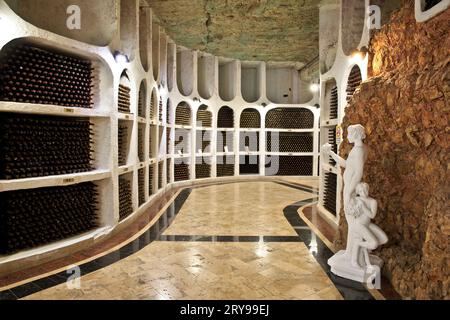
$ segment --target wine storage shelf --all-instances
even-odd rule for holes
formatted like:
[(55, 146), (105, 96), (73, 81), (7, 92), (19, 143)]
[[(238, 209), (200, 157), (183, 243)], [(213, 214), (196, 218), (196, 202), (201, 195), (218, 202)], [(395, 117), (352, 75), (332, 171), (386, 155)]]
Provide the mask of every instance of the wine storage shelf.
[(149, 106), (149, 112), (150, 120), (152, 120), (156, 121), (156, 113), (157, 115), (156, 109), (156, 105), (158, 100), (156, 92), (156, 88), (152, 93)]
[(138, 126), (139, 126), (138, 131), (138, 157), (140, 162), (145, 162), (145, 129), (146, 131), (145, 124), (143, 124), (139, 123)]
[(122, 221), (133, 213), (132, 190), (131, 180), (128, 178), (124, 176), (120, 176), (119, 179), (119, 221)]
[(159, 122), (162, 123), (163, 121), (163, 102), (160, 98), (159, 105)]
[(212, 114), (211, 112), (206, 110), (205, 107), (200, 107), (200, 108), (197, 113), (197, 119), (196, 117), (197, 123), (197, 127), (201, 127), (208, 128), (212, 127)]
[(122, 113), (131, 113), (131, 109), (130, 108), (131, 104), (130, 100), (131, 96), (130, 93), (131, 89), (130, 88), (126, 86), (121, 84), (120, 86), (119, 84), (119, 96), (118, 107), (118, 111)]
[(204, 158), (202, 157), (197, 157), (196, 160), (195, 168), (196, 174), (196, 179), (200, 179), (207, 178), (211, 177), (211, 164), (209, 163), (207, 163), (211, 161), (209, 158), (208, 161)]
[(144, 204), (146, 199), (145, 194), (145, 169), (143, 168), (138, 170), (138, 193), (139, 203), (139, 207), (143, 205)]
[(219, 177), (234, 176), (235, 172), (235, 160), (234, 156), (218, 156), (216, 160), (216, 165), (217, 177)]
[(240, 134), (239, 138), (240, 144), (240, 151), (243, 152), (249, 151), (250, 152), (258, 152), (260, 148), (260, 137), (259, 132), (249, 131), (248, 132), (242, 131)]
[(166, 166), (166, 180), (167, 184), (171, 183), (172, 181), (171, 177), (172, 161), (171, 159), (167, 159)]
[(218, 112), (218, 116), (217, 127), (220, 128), (234, 128), (234, 110), (229, 107), (225, 106), (220, 108)]
[(175, 124), (178, 125), (183, 125), (187, 126), (191, 125), (191, 110), (188, 104), (180, 104), (176, 109), (176, 115)]
[(314, 126), (314, 114), (310, 110), (302, 108), (276, 108), (271, 110), (267, 113), (266, 120), (266, 128), (276, 128), (299, 129), (312, 129)]
[(329, 172), (325, 172), (324, 175), (324, 187), (323, 202), (323, 206), (331, 213), (336, 216), (337, 182), (337, 175), (334, 173)]
[(163, 184), (164, 170), (164, 162), (162, 161), (158, 163), (158, 190), (163, 188)]
[(175, 161), (174, 170), (174, 178), (175, 182), (181, 181), (190, 180), (190, 173), (189, 164), (185, 163), (181, 163), (180, 159), (176, 159)]
[(28, 190), (11, 191), (0, 193), (0, 254), (8, 254), (25, 249), (32, 248), (52, 242), (78, 235), (96, 228), (98, 223), (97, 207), (99, 203), (95, 183), (88, 182), (70, 186), (41, 188)]
[(190, 153), (190, 149), (191, 131), (187, 129), (175, 129), (175, 133), (174, 150), (175, 154), (188, 154)]
[(240, 174), (243, 175), (248, 175), (252, 174), (255, 175), (259, 174), (260, 170), (260, 160), (258, 155), (243, 155), (239, 157), (240, 159), (239, 166)]
[(151, 165), (149, 167), (148, 186), (149, 196), (151, 196), (155, 193), (154, 190), (154, 180), (155, 172), (154, 174), (155, 168), (155, 166)]
[(15, 42), (2, 49), (0, 56), (0, 100), (5, 101), (22, 102), (36, 104), (46, 104), (70, 107), (93, 108), (92, 84), (93, 80), (92, 65), (90, 61), (66, 54), (56, 50), (45, 48), (35, 44)]
[(209, 130), (197, 130), (196, 133), (196, 152), (202, 151), (199, 153), (207, 153), (211, 151), (210, 149), (211, 141), (211, 131)]
[(313, 175), (313, 156), (270, 156), (266, 158), (266, 170), (265, 175), (268, 176), (276, 175), (277, 176), (309, 176)]
[(142, 81), (139, 92), (138, 103), (138, 116), (144, 118), (146, 118), (146, 93), (147, 95), (145, 83), (146, 82)]
[(240, 128), (260, 128), (261, 126), (261, 119), (260, 115), (258, 111), (254, 109), (245, 109), (242, 113), (240, 119)]
[(347, 92), (347, 102), (349, 102), (353, 96), (354, 92), (358, 88), (362, 81), (362, 77), (360, 68), (356, 65), (352, 68), (352, 69), (350, 73), (347, 85), (346, 94)]
[(8, 180), (86, 172), (93, 170), (93, 128), (89, 119), (77, 118), (66, 118), (46, 116), (12, 114), (8, 113), (0, 113), (0, 179)]
[(216, 148), (217, 152), (226, 152), (224, 147), (228, 147), (228, 152), (233, 152), (234, 148), (234, 133), (230, 131), (218, 131), (217, 133), (217, 137)]
[(277, 152), (298, 153), (302, 153), (313, 152), (313, 144), (314, 138), (313, 133), (300, 133), (278, 132), (267, 132), (266, 135), (267, 148), (265, 149), (269, 152)]
[(119, 121), (118, 132), (118, 160), (119, 166), (123, 166), (127, 164), (128, 153), (129, 147), (129, 137), (130, 139), (129, 129), (128, 125), (123, 121)]

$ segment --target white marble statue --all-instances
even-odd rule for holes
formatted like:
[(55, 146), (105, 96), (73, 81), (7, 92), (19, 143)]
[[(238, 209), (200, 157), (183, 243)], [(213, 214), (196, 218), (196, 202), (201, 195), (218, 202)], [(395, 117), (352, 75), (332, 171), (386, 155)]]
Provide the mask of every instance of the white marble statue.
[(378, 246), (386, 243), (388, 239), (385, 233), (370, 220), (375, 217), (377, 210), (377, 201), (369, 196), (369, 188), (367, 184), (362, 182), (364, 166), (367, 155), (366, 147), (363, 141), (366, 138), (364, 126), (358, 125), (349, 126), (347, 138), (349, 142), (355, 144), (346, 160), (342, 158), (332, 151), (331, 145), (327, 144), (322, 147), (322, 151), (333, 158), (340, 167), (345, 168), (343, 179), (344, 184), (343, 195), (344, 212), (348, 226), (348, 233), (346, 250), (340, 251), (328, 260), (332, 272), (340, 276), (361, 282), (365, 282), (378, 276), (383, 262), (376, 256), (369, 254), (371, 250), (375, 250)]

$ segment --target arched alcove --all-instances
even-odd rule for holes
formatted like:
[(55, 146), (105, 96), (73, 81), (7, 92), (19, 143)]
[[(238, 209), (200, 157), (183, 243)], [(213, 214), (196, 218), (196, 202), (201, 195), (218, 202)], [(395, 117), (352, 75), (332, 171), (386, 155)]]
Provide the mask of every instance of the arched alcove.
[(339, 33), (340, 13), (339, 0), (335, 0), (334, 3), (324, 5), (320, 7), (319, 30), (320, 35), (319, 40), (319, 49), (320, 71), (323, 74), (330, 70), (334, 63), (336, 58)]
[(173, 89), (173, 88), (176, 76), (175, 72), (176, 62), (176, 45), (173, 43), (169, 42), (167, 45), (167, 87), (170, 93)]
[(121, 52), (127, 56), (130, 61), (134, 60), (134, 55), (137, 48), (137, 24), (138, 20), (137, 15), (136, 1), (120, 1), (120, 32), (121, 48)]
[(161, 32), (160, 35), (160, 55), (159, 53), (160, 65), (159, 69), (160, 71), (160, 80), (161, 84), (165, 84), (167, 81), (167, 35)]
[(138, 100), (138, 116), (144, 118), (146, 118), (146, 114), (147, 96), (147, 89), (146, 80), (142, 80), (140, 86)]
[(186, 102), (182, 102), (177, 106), (176, 111), (175, 120), (175, 124), (178, 125), (190, 126), (192, 122), (191, 111), (191, 107)]
[(327, 80), (325, 84), (324, 101), (324, 108), (322, 113), (325, 120), (338, 119), (338, 106), (339, 102), (338, 97), (338, 88), (336, 82), (337, 81), (334, 78)]
[(214, 93), (216, 67), (215, 60), (215, 56), (204, 53), (198, 52), (198, 66), (197, 70), (198, 86), (198, 91), (200, 96), (205, 99), (209, 99)]
[(233, 60), (225, 59), (219, 59), (219, 94), (221, 99), (225, 101), (230, 101), (234, 99), (237, 93), (236, 91), (237, 69), (237, 62)]
[(359, 0), (342, 0), (341, 14), (342, 36), (342, 48), (343, 52), (347, 55), (351, 55), (354, 50), (358, 49), (363, 34), (365, 23), (365, 1)]
[(157, 80), (159, 76), (159, 72), (160, 50), (160, 28), (158, 24), (154, 23), (152, 23), (152, 60), (153, 76), (155, 80)]
[(193, 92), (194, 65), (194, 55), (193, 51), (186, 48), (181, 47), (177, 47), (177, 60), (176, 58), (177, 66), (177, 82), (178, 88), (181, 94), (188, 96)]
[(265, 123), (267, 128), (276, 128), (299, 129), (312, 129), (314, 126), (314, 116), (313, 112), (305, 108), (276, 108), (271, 110), (267, 114)]
[(127, 70), (124, 70), (122, 73), (120, 78), (118, 100), (118, 111), (122, 113), (130, 113), (132, 112), (131, 107), (131, 83), (129, 75)]
[[(100, 1), (82, 0), (78, 0), (75, 2), (71, 0), (60, 0), (56, 1), (52, 0), (5, 0), (9, 7), (21, 18), (35, 26), (72, 39), (98, 46), (106, 46), (111, 42), (118, 30), (119, 18), (117, 14), (119, 3), (117, 0), (104, 0)], [(78, 6), (80, 10), (81, 26), (83, 32), (77, 29), (72, 30), (68, 28), (66, 23), (69, 16), (66, 12), (73, 5)], [(69, 11), (75, 13), (77, 11)]]
[(234, 128), (234, 110), (227, 106), (222, 106), (224, 107), (221, 107), (218, 113), (217, 127), (220, 128)]
[(245, 101), (250, 103), (255, 102), (261, 97), (261, 85), (262, 63), (260, 62), (241, 62), (241, 92), (242, 96)]
[(140, 59), (143, 67), (146, 72), (149, 70), (149, 53), (151, 49), (150, 41), (151, 37), (151, 29), (150, 25), (151, 21), (151, 14), (150, 7), (144, 6), (139, 6), (139, 45)]
[(204, 105), (202, 105), (198, 108), (196, 120), (197, 120), (197, 127), (206, 127), (208, 128), (212, 127), (212, 112), (208, 110), (208, 106)]
[(253, 108), (248, 108), (244, 110), (243, 110), (240, 117), (240, 127), (243, 128), (260, 128), (261, 126), (261, 117), (259, 111)]
[(155, 121), (156, 121), (157, 113), (158, 97), (156, 88), (153, 88), (151, 95), (149, 107), (151, 109), (149, 110), (150, 120)]
[(347, 97), (346, 99), (348, 103), (349, 102), (353, 96), (354, 92), (358, 88), (362, 81), (362, 75), (359, 66), (355, 65), (352, 68), (348, 78), (346, 91)]

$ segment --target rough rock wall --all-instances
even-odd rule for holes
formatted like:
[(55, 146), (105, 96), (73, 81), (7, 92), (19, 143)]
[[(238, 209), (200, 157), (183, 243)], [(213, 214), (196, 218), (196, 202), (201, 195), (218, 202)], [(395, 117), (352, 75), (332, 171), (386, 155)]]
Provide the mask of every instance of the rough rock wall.
[[(450, 116), (450, 9), (425, 23), (416, 23), (414, 17), (414, 5), (412, 0), (407, 0), (402, 8), (392, 16), (391, 22), (383, 27), (372, 39), (370, 47), (370, 78), (360, 86), (346, 110), (343, 126), (346, 132), (347, 125), (359, 123), (365, 126), (368, 134), (366, 141), (369, 147), (369, 152), (364, 179), (371, 186), (371, 195), (379, 202), (379, 212), (375, 221), (389, 236), (389, 243), (377, 250), (386, 263), (383, 272), (390, 278), (393, 285), (402, 296), (420, 299), (450, 299), (450, 210), (449, 206), (450, 190), (450, 126), (449, 122)], [(347, 227), (341, 210), (341, 223), (336, 243), (341, 248), (345, 246)], [(341, 146), (340, 153), (346, 158), (352, 146), (345, 142)]]

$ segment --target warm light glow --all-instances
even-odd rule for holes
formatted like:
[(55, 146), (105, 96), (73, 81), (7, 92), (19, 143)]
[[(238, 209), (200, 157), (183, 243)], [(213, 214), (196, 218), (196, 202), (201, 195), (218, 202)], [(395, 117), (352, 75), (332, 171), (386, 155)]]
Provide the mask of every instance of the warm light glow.
[(127, 56), (117, 51), (114, 54), (115, 61), (120, 64), (125, 64), (129, 62), (129, 60)]
[(314, 93), (315, 93), (319, 92), (320, 88), (319, 84), (316, 84), (314, 83), (310, 85), (310, 91)]
[(363, 61), (364, 60), (364, 56), (366, 56), (360, 51), (354, 51), (351, 56), (351, 59), (352, 63), (358, 63)]

